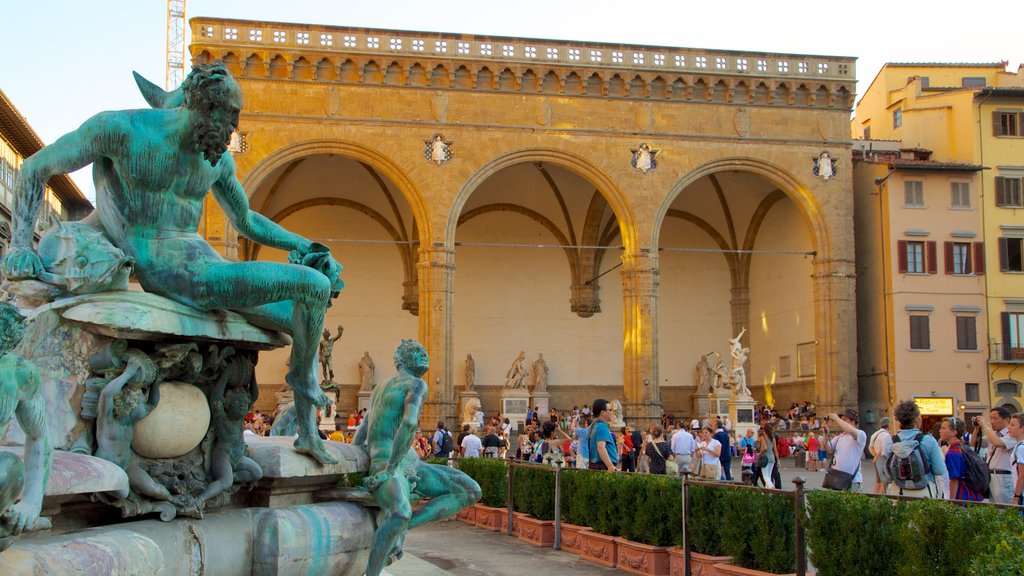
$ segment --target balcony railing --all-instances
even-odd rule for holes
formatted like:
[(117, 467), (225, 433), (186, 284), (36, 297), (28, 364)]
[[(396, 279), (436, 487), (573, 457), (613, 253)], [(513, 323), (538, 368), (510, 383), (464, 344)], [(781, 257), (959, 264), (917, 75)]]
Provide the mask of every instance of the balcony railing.
[(991, 342), (990, 362), (1008, 363), (1024, 363), (1024, 343), (1019, 342), (1015, 343)]

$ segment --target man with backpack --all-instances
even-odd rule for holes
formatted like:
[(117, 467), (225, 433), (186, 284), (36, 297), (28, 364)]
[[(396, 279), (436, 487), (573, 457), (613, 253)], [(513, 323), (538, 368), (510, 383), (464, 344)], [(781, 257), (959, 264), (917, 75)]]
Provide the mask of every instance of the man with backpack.
[(1008, 427), (1011, 417), (1010, 411), (1004, 407), (998, 406), (991, 409), (989, 422), (982, 417), (975, 418), (974, 443), (980, 442), (987, 449), (986, 458), (990, 471), (990, 488), (991, 492), (990, 501), (994, 503), (1009, 504), (1013, 503), (1012, 464), (1012, 453), (1017, 444), (1016, 440), (1009, 435)]
[(891, 424), (890, 417), (884, 417), (881, 421), (879, 429), (872, 434), (869, 443), (869, 450), (873, 458), (873, 463), (876, 473), (875, 494), (886, 494), (891, 480), (888, 476), (888, 472), (886, 468), (886, 463), (892, 447), (893, 441), (889, 428)]
[(899, 403), (894, 410), (894, 416), (900, 424), (900, 430), (893, 440), (892, 451), (887, 460), (887, 470), (894, 485), (900, 495), (933, 498), (941, 497), (934, 479), (947, 473), (944, 457), (936, 440), (931, 434), (923, 434), (919, 429), (922, 420), (919, 408), (913, 400), (906, 400)]
[(433, 451), (434, 457), (443, 458), (450, 458), (454, 448), (454, 444), (451, 433), (447, 430), (443, 421), (438, 421), (437, 426), (437, 430), (432, 439)]

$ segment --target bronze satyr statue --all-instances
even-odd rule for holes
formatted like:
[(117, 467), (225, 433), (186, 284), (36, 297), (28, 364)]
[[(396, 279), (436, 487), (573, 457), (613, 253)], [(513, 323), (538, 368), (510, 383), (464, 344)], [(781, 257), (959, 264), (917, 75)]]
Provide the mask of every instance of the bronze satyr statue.
[[(381, 509), (366, 572), (367, 576), (379, 576), (391, 557), (401, 558), (405, 532), (425, 522), (447, 518), (478, 501), (482, 495), (479, 485), (467, 475), (450, 467), (422, 463), (411, 445), (418, 426), (423, 403), (427, 396), (427, 383), (420, 377), (427, 371), (429, 362), (426, 350), (416, 340), (403, 340), (395, 353), (394, 360), (398, 373), (387, 382), (373, 389), (368, 414), (359, 427), (353, 442), (366, 448), (370, 459), (368, 475), (364, 480), (364, 488), (372, 493)], [(430, 499), (414, 512), (411, 507), (410, 495), (414, 492)]]

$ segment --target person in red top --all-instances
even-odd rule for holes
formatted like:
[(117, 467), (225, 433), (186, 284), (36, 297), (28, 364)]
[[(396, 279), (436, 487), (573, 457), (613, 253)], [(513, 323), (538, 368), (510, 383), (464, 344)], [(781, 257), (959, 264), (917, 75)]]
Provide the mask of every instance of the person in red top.
[(819, 460), (818, 455), (819, 444), (817, 436), (813, 433), (808, 434), (807, 447), (806, 469), (810, 471), (818, 471)]
[(636, 462), (632, 459), (633, 447), (633, 443), (631, 438), (632, 426), (626, 426), (621, 429), (621, 435), (618, 440), (619, 446), (620, 462), (622, 471), (634, 472), (636, 469)]
[(983, 500), (983, 495), (971, 489), (963, 480), (967, 473), (967, 467), (962, 451), (961, 439), (966, 429), (965, 422), (954, 417), (943, 419), (940, 429), (940, 440), (948, 445), (945, 461), (949, 477), (949, 492), (951, 499), (958, 500), (974, 501), (979, 502)]

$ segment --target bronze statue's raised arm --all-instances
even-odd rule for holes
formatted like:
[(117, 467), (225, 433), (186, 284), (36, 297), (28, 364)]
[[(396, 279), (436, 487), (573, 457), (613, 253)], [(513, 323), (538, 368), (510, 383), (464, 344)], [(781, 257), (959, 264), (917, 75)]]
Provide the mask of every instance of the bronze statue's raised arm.
[(389, 474), (394, 472), (408, 452), (419, 424), (420, 412), (427, 389), (426, 383), (422, 379), (416, 378), (406, 395), (402, 418), (396, 431), (391, 452), (386, 470)]
[(30, 530), (49, 528), (49, 521), (39, 518), (44, 493), (51, 467), (53, 451), (46, 420), (46, 409), (43, 397), (39, 390), (40, 385), (38, 372), (33, 369), (19, 370), (30, 381), (25, 384), (29, 392), (21, 401), (16, 410), (17, 420), (26, 434), (25, 451), (26, 474), (24, 491), (20, 502), (8, 513), (13, 533)]
[(117, 116), (110, 113), (101, 113), (89, 119), (77, 130), (63, 136), (52, 144), (43, 148), (27, 159), (21, 167), (15, 187), (15, 208), (13, 217), (12, 244), (11, 250), (0, 259), (0, 272), (9, 279), (33, 278), (43, 270), (38, 256), (32, 251), (32, 245), (34, 230), (44, 199), (46, 184), (50, 177), (69, 173), (84, 167), (103, 156), (111, 133), (116, 132)]
[(219, 176), (212, 187), (213, 194), (219, 204), (224, 210), (231, 223), (241, 235), (262, 245), (290, 251), (296, 250), (303, 254), (309, 253), (313, 244), (311, 241), (286, 229), (250, 208), (246, 194), (236, 176), (234, 163), (229, 153), (225, 153), (218, 163)]

